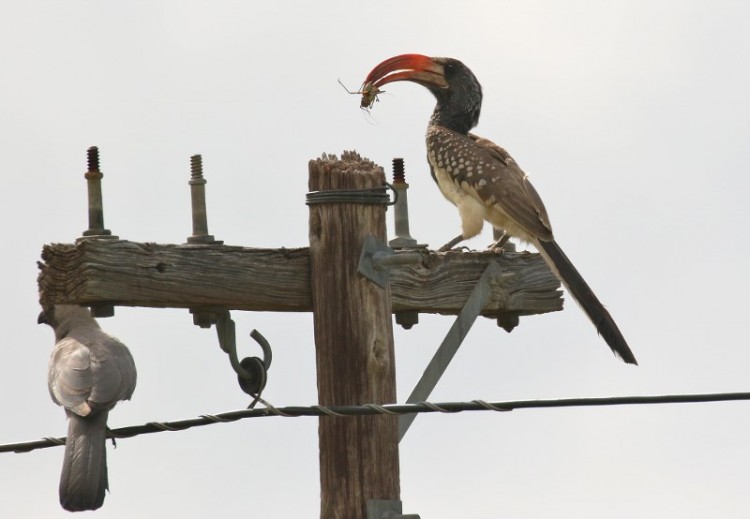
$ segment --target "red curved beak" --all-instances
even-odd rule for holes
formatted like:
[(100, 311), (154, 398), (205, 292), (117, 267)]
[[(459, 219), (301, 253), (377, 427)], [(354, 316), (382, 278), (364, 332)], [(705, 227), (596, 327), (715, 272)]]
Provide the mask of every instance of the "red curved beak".
[(441, 88), (448, 88), (448, 84), (445, 78), (443, 66), (432, 58), (418, 54), (404, 54), (387, 59), (376, 66), (369, 74), (365, 80), (364, 85), (371, 85), (375, 90), (387, 83), (398, 81), (410, 81), (425, 85), (429, 85)]

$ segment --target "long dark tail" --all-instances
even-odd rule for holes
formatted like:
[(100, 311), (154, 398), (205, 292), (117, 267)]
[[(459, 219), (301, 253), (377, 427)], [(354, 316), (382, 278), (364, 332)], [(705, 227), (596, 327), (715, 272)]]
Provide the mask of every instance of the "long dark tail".
[(59, 489), (59, 496), (62, 507), (69, 511), (95, 510), (102, 506), (108, 485), (106, 458), (106, 435), (107, 411), (84, 418), (69, 412), (69, 423), (62, 472)]
[(537, 247), (551, 268), (558, 276), (574, 298), (578, 302), (614, 353), (627, 363), (637, 365), (637, 362), (627, 343), (615, 322), (569, 259), (555, 241), (545, 241), (537, 240)]

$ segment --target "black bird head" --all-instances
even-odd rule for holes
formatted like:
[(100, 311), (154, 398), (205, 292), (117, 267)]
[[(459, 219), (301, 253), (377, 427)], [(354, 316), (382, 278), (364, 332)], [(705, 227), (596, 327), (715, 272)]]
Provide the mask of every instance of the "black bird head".
[(482, 100), (482, 91), (481, 86), (471, 70), (460, 61), (452, 58), (438, 57), (434, 58), (417, 54), (404, 54), (387, 59), (375, 67), (365, 79), (365, 90), (379, 91), (379, 87), (388, 83), (398, 81), (409, 81), (417, 83), (429, 89), (438, 101), (430, 123), (443, 126), (460, 133), (465, 134), (478, 123)]

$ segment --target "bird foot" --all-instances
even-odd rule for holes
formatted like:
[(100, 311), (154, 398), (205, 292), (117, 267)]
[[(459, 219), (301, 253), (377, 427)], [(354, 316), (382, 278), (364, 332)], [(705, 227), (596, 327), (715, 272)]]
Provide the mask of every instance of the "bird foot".
[(511, 237), (505, 232), (501, 237), (488, 246), (488, 250), (492, 251), (503, 252), (503, 247), (508, 241)]
[(443, 248), (439, 249), (438, 248), (438, 252), (470, 252), (472, 249), (468, 246), (463, 245), (448, 249), (443, 250)]
[[(464, 241), (464, 238), (462, 234), (460, 234), (438, 249), (438, 252), (445, 252), (450, 251), (452, 250), (454, 246), (463, 241)], [(463, 248), (465, 247), (461, 247), (461, 249)]]

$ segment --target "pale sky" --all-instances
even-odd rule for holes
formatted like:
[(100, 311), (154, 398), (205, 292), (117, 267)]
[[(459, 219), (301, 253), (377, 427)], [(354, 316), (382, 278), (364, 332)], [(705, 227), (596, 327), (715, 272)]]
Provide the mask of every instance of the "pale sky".
[[(307, 164), (311, 158), (352, 148), (387, 168), (394, 156), (406, 158), (413, 236), (437, 247), (459, 232), (459, 217), (433, 184), (425, 160), (424, 133), (434, 100), (424, 88), (408, 83), (390, 84), (368, 117), (336, 81), (356, 89), (373, 66), (392, 55), (411, 52), (462, 59), (475, 73), (485, 89), (484, 109), (476, 132), (504, 146), (528, 173), (545, 202), (559, 242), (612, 313), (641, 364), (634, 368), (615, 359), (580, 309), (568, 298), (563, 312), (525, 318), (511, 335), (480, 318), (430, 399), (434, 402), (750, 391), (747, 331), (750, 244), (747, 239), (750, 148), (750, 5), (741, 1), (556, 1), (427, 2), (35, 1), (6, 0), (0, 7), (0, 135), (3, 176), (2, 215), (5, 237), (0, 314), (7, 338), (0, 370), (3, 415), (0, 444), (66, 435), (65, 412), (51, 402), (46, 386), (47, 360), (54, 342), (51, 329), (37, 325), (36, 262), (45, 243), (73, 242), (86, 227), (85, 149), (100, 147), (106, 226), (122, 238), (138, 242), (183, 243), (191, 231), (188, 184), (190, 154), (202, 153), (207, 183), (209, 231), (227, 244), (254, 247), (299, 247), (308, 245)], [(464, 517), (480, 519), (748, 518), (750, 403), (735, 403), (526, 411), (419, 416), (400, 447), (403, 510), (430, 519)], [(266, 418), (121, 440), (108, 451), (110, 492), (97, 518), (166, 517), (319, 517), (317, 419)], [(212, 331), (196, 328), (187, 310), (120, 308), (100, 325), (129, 345), (138, 366), (138, 386), (131, 402), (122, 403), (110, 414), (110, 427), (187, 418), (241, 408), (248, 404)], [(234, 313), (242, 356), (258, 354), (246, 335), (257, 327), (275, 348), (265, 398), (277, 406), (317, 403), (312, 314)], [(63, 449), (51, 448), (27, 454), (0, 454), (0, 518), (69, 518), (58, 504), (57, 489)], [(403, 403), (454, 319), (424, 315), (410, 332), (395, 328), (398, 398)], [(489, 229), (468, 244), (481, 249), (492, 240)]]

